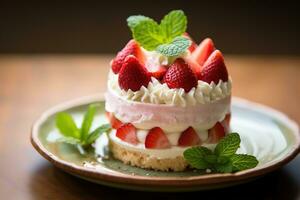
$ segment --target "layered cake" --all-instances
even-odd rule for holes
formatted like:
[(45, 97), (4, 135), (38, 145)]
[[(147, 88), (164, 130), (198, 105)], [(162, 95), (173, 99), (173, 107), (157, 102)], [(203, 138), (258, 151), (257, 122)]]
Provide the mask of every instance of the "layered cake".
[(105, 107), (107, 117), (113, 129), (109, 134), (110, 149), (114, 157), (127, 164), (143, 168), (166, 171), (183, 171), (189, 166), (183, 157), (183, 152), (188, 148), (194, 146), (204, 146), (213, 149), (216, 143), (229, 132), (231, 93), (231, 79), (228, 74), (222, 53), (216, 49), (211, 39), (206, 38), (198, 46), (185, 31), (176, 38), (182, 38), (187, 46), (177, 55), (163, 52), (156, 49), (145, 48), (136, 33), (139, 29), (133, 31), (133, 37), (110, 63), (111, 67), (108, 77), (108, 86), (105, 96), (106, 102)]

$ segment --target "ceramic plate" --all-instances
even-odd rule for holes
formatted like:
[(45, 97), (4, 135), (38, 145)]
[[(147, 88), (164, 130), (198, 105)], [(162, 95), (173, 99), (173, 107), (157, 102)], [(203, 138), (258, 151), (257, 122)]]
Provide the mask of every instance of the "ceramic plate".
[(101, 95), (96, 95), (75, 100), (61, 104), (45, 112), (36, 122), (33, 126), (31, 137), (32, 144), (39, 153), (57, 167), (69, 173), (81, 178), (100, 184), (127, 189), (159, 191), (190, 191), (211, 189), (230, 186), (255, 179), (282, 166), (291, 160), (298, 154), (300, 146), (299, 131), (297, 124), (281, 113), (273, 109), (261, 105), (237, 98), (233, 98), (232, 107), (232, 119), (231, 126), (232, 130), (240, 134), (242, 142), (239, 152), (255, 155), (259, 161), (259, 165), (255, 168), (231, 174), (206, 174), (200, 171), (170, 172), (161, 172), (150, 170), (146, 170), (126, 165), (114, 159), (103, 160), (98, 163), (93, 153), (83, 156), (72, 146), (67, 144), (51, 142), (50, 135), (56, 132), (54, 117), (57, 112), (66, 111), (73, 115), (78, 124), (82, 119), (85, 111), (90, 103), (98, 102), (101, 106), (101, 110), (94, 121), (94, 127), (105, 121), (104, 112), (104, 102)]

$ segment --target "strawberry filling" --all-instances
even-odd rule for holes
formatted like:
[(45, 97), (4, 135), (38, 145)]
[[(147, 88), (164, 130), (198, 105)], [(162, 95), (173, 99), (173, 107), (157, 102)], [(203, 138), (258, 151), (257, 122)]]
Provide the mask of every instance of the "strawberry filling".
[[(206, 140), (202, 141), (199, 136), (197, 132), (191, 127), (188, 128), (181, 133), (179, 137), (176, 145), (171, 145), (166, 133), (159, 127), (155, 127), (149, 130), (146, 136), (144, 144), (145, 144), (145, 148), (150, 149), (164, 149), (169, 148), (173, 146), (187, 147), (191, 146), (195, 146), (203, 144), (215, 144), (227, 134), (229, 130), (229, 127), (231, 115), (230, 113), (226, 115), (223, 121), (216, 123), (212, 128), (208, 130), (208, 137)], [(116, 137), (124, 141), (133, 145), (138, 145), (136, 144), (141, 143), (138, 139), (137, 134), (137, 129), (130, 123), (123, 123), (116, 118), (114, 116), (112, 113), (107, 112), (106, 115), (111, 125), (116, 131)]]

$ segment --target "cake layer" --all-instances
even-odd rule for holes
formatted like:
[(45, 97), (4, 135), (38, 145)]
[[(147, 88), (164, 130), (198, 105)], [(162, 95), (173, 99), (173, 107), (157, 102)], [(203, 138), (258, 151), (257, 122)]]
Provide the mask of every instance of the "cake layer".
[(222, 121), (225, 117), (226, 114), (230, 112), (230, 106), (231, 96), (228, 96), (223, 99), (215, 101), (216, 102), (205, 104), (199, 104), (182, 107), (174, 105), (144, 103), (127, 100), (123, 98), (111, 90), (108, 90), (105, 95), (106, 101), (105, 107), (106, 111), (113, 113), (118, 119), (124, 123), (132, 123), (136, 128), (143, 129), (150, 129), (154, 127), (160, 127), (166, 132), (181, 132), (191, 126), (197, 131), (200, 130), (207, 130), (213, 127), (218, 121)]
[(113, 140), (110, 143), (110, 148), (112, 153), (114, 157), (120, 160), (126, 164), (139, 167), (142, 168), (158, 170), (165, 171), (184, 171), (187, 167), (188, 165), (183, 156), (172, 157), (168, 158), (160, 158), (153, 156), (141, 151), (137, 151), (130, 149), (126, 148)]

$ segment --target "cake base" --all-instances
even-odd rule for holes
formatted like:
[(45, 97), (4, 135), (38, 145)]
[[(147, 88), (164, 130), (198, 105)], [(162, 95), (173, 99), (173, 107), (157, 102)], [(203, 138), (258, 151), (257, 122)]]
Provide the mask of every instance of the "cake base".
[(184, 171), (188, 166), (187, 162), (184, 160), (183, 156), (178, 156), (174, 158), (166, 158), (160, 159), (149, 155), (144, 153), (139, 152), (126, 149), (117, 143), (111, 140), (110, 141), (110, 149), (114, 157), (115, 158), (122, 161), (123, 163), (142, 168), (146, 169), (150, 169), (164, 171)]

